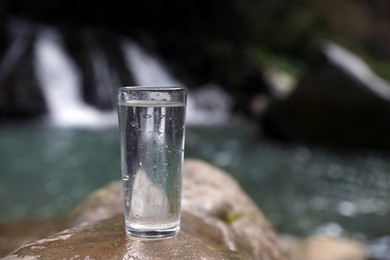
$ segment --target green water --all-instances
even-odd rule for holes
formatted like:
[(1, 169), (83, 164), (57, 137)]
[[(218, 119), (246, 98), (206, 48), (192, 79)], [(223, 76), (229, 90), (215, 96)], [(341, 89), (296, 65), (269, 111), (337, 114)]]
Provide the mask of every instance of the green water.
[[(288, 234), (304, 235), (321, 232), (351, 236), (355, 238), (372, 239), (390, 234), (390, 203), (390, 159), (386, 156), (367, 153), (342, 155), (299, 147), (290, 148), (257, 140), (247, 130), (236, 127), (187, 128), (186, 145), (186, 157), (199, 158), (212, 163), (230, 172), (258, 204), (279, 230)], [(0, 221), (28, 218), (42, 218), (67, 214), (85, 195), (110, 181), (120, 179), (119, 152), (118, 134), (117, 129), (89, 130), (56, 129), (41, 127), (4, 127), (0, 128)]]

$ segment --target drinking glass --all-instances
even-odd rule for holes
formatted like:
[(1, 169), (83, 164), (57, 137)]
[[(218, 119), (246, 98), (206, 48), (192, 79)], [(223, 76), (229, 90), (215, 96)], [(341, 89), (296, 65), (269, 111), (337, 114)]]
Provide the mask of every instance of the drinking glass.
[(132, 87), (121, 87), (118, 91), (118, 109), (120, 136), (121, 158), (121, 166), (123, 185), (126, 233), (132, 236), (146, 238), (163, 238), (173, 236), (179, 232), (180, 228), (182, 179), (184, 152), (185, 124), (187, 89), (183, 87), (168, 87), (134, 86)]

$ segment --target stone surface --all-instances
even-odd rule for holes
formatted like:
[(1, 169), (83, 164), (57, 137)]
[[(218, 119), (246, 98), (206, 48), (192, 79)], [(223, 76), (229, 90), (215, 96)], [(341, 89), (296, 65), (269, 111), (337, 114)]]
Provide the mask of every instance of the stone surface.
[(301, 81), (294, 92), (284, 100), (275, 100), (270, 107), (264, 121), (265, 131), (279, 138), (307, 144), (346, 149), (373, 149), (390, 150), (390, 140), (387, 135), (390, 131), (390, 125), (387, 123), (390, 117), (390, 83), (374, 74), (365, 63), (354, 54), (338, 45), (328, 42), (323, 49), (324, 58), (310, 69), (307, 74)]
[(173, 238), (169, 239), (149, 241), (127, 237), (124, 232), (124, 223), (122, 213), (120, 215), (91, 224), (77, 227), (58, 233), (57, 235), (33, 242), (22, 247), (12, 254), (4, 258), (4, 260), (19, 259), (29, 260), (36, 259), (132, 259), (143, 260), (154, 259), (237, 259), (238, 255), (233, 252), (225, 252), (213, 248), (200, 241), (184, 229), (179, 235)]
[(316, 237), (310, 238), (304, 241), (295, 241), (294, 245), (291, 248), (293, 252), (294, 259), (299, 260), (364, 260), (368, 258), (367, 253), (365, 248), (360, 244), (354, 241), (349, 240), (344, 238), (320, 236)]
[(0, 223), (0, 258), (6, 255), (12, 251), (16, 248), (29, 242), (41, 239), (50, 235), (53, 235), (66, 228), (67, 219), (56, 218), (54, 219), (30, 220), (20, 220), (9, 223)]
[(128, 238), (124, 232), (122, 197), (120, 181), (113, 183), (94, 193), (76, 209), (70, 222), (70, 226), (76, 226), (54, 236), (28, 244), (16, 250), (4, 259), (51, 259), (59, 257), (66, 259), (261, 259), (267, 260), (280, 259), (289, 259), (288, 252), (262, 213), (232, 178), (222, 171), (201, 161), (193, 160), (187, 160), (184, 165), (182, 230), (179, 235), (171, 239), (150, 241)]

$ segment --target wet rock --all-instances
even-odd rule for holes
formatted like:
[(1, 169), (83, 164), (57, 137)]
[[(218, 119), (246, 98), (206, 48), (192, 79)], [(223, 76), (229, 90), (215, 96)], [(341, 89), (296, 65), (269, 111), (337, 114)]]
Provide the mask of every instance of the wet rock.
[(29, 242), (41, 239), (50, 235), (53, 235), (66, 228), (66, 224), (67, 220), (59, 218), (50, 218), (52, 219), (32, 220), (19, 220), (11, 222), (4, 223), (0, 223), (0, 258), (10, 253), (16, 248)]
[(116, 181), (109, 184), (102, 188), (95, 191), (91, 194), (79, 205), (75, 209), (71, 214), (69, 226), (71, 227), (82, 224), (87, 222), (91, 222), (104, 219), (109, 218), (117, 214), (123, 213), (123, 202), (122, 185), (121, 181)]
[(304, 241), (295, 241), (294, 245), (290, 247), (293, 251), (294, 259), (299, 260), (363, 260), (367, 259), (367, 250), (360, 244), (354, 241), (349, 240), (344, 238), (320, 236), (316, 237), (310, 238)]
[(194, 160), (186, 160), (184, 169), (183, 208), (181, 230), (178, 236), (171, 239), (150, 241), (135, 239), (127, 237), (124, 231), (121, 185), (118, 181), (102, 189), (95, 192), (78, 207), (72, 218), (71, 225), (77, 226), (51, 237), (28, 244), (16, 250), (4, 259), (27, 259), (25, 257), (45, 259), (61, 258), (68, 259), (129, 259), (194, 259), (253, 259), (289, 259), (288, 252), (268, 221), (256, 206), (242, 190), (237, 183), (222, 171), (203, 162)]
[(20, 248), (10, 255), (5, 257), (4, 260), (19, 259), (141, 259), (187, 259), (195, 257), (201, 259), (237, 259), (238, 255), (233, 252), (225, 252), (222, 250), (214, 249), (198, 239), (184, 230), (177, 236), (170, 239), (149, 241), (131, 238), (126, 236), (123, 229), (124, 225), (122, 214), (99, 222), (77, 227), (58, 233), (57, 235), (33, 242)]
[(370, 69), (359, 57), (347, 50), (333, 43), (327, 43), (322, 50), (324, 57), (317, 65), (312, 68), (289, 97), (283, 100), (277, 100), (270, 105), (264, 124), (268, 132), (282, 139), (313, 145), (345, 149), (371, 149), (390, 150), (390, 140), (388, 136), (390, 125), (387, 123), (390, 117), (390, 84), (373, 73)]

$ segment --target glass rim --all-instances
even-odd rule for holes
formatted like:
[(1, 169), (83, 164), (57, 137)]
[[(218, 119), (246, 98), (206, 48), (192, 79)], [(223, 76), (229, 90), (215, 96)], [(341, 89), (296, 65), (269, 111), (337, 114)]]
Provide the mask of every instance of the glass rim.
[(156, 86), (148, 85), (145, 85), (141, 86), (123, 86), (118, 88), (118, 91), (127, 91), (125, 90), (134, 91), (157, 91), (155, 92), (162, 91), (181, 91), (179, 90), (187, 91), (187, 88), (183, 86), (179, 86), (175, 85), (171, 86)]

